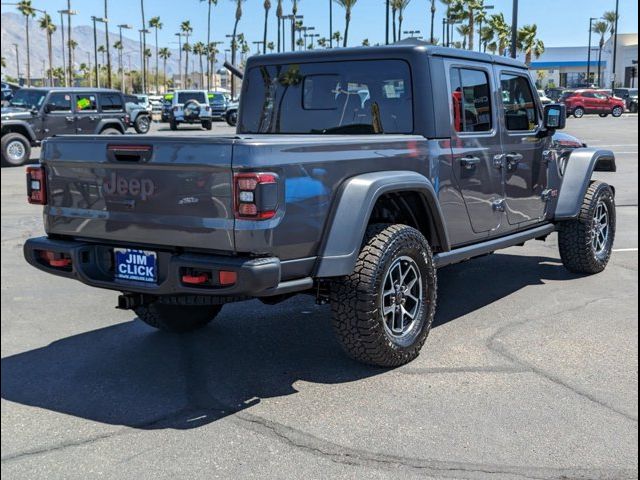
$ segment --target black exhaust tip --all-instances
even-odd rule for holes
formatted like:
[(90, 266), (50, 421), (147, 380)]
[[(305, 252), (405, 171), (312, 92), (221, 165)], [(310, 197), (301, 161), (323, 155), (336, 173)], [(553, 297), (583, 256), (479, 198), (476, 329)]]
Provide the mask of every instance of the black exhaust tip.
[(116, 308), (122, 310), (132, 310), (142, 305), (143, 303), (143, 296), (140, 294), (123, 294), (118, 296), (118, 304)]

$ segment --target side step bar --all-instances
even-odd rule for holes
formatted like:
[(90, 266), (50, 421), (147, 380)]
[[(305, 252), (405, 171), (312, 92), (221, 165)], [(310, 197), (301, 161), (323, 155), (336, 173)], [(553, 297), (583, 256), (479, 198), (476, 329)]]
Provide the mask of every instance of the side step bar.
[(529, 240), (547, 236), (556, 230), (556, 226), (552, 224), (548, 224), (532, 229), (523, 231), (503, 237), (494, 239), (481, 243), (455, 249), (448, 252), (439, 253), (434, 256), (434, 261), (437, 268), (461, 262), (476, 257), (488, 254), (498, 250), (521, 244)]

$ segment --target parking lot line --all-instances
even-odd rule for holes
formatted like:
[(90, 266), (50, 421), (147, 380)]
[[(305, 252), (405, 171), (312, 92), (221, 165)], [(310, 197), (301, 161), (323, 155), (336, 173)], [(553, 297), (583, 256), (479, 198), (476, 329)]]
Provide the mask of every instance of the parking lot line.
[(636, 248), (629, 248), (613, 249), (613, 252), (636, 252), (638, 251), (638, 247), (634, 247)]

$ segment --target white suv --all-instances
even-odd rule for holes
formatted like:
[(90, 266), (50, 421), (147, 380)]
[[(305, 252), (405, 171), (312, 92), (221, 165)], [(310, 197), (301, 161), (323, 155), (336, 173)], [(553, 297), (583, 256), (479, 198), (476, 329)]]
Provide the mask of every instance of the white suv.
[(212, 130), (212, 112), (209, 104), (207, 91), (203, 90), (176, 90), (173, 95), (170, 117), (170, 126), (171, 130), (177, 130), (179, 124), (183, 123), (193, 124), (200, 123), (204, 129)]

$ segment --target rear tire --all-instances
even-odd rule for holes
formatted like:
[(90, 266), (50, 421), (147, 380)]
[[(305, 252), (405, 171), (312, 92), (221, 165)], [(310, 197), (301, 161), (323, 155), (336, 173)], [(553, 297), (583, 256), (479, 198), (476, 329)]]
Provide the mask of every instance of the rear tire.
[(210, 120), (206, 121), (202, 121), (202, 127), (207, 130), (212, 130), (212, 121)]
[(122, 132), (119, 130), (115, 128), (104, 128), (100, 133), (100, 135), (122, 135)]
[(616, 231), (616, 215), (614, 194), (609, 185), (595, 180), (587, 190), (577, 219), (559, 223), (558, 236), (560, 255), (564, 266), (569, 270), (575, 273), (593, 274), (601, 272), (605, 269), (610, 259)]
[(585, 110), (581, 107), (576, 107), (573, 112), (574, 117), (577, 118), (581, 118), (584, 116), (585, 112)]
[(23, 135), (19, 133), (9, 133), (1, 137), (1, 149), (2, 153), (1, 157), (2, 161), (2, 165), (13, 166), (20, 166), (25, 164), (30, 158), (31, 148), (29, 140)]
[(345, 352), (352, 358), (363, 363), (383, 367), (395, 367), (406, 364), (417, 357), (429, 333), (436, 309), (437, 285), (436, 272), (430, 247), (424, 236), (416, 229), (403, 225), (374, 225), (369, 227), (353, 273), (349, 276), (334, 280), (331, 284), (330, 292), (334, 331)]
[(148, 325), (159, 330), (170, 333), (187, 333), (202, 328), (211, 322), (222, 309), (222, 305), (200, 305), (192, 306), (176, 305), (161, 303), (156, 301), (133, 309), (140, 319)]
[(608, 113), (600, 113), (599, 116), (603, 118), (607, 117), (608, 115)]
[(175, 120), (171, 119), (169, 122), (170, 124), (170, 128), (172, 131), (176, 131), (178, 128), (178, 124)]
[(238, 115), (237, 111), (231, 111), (233, 112), (229, 112), (226, 116), (226, 120), (228, 124), (228, 125), (233, 127), (237, 126), (238, 120)]
[(145, 115), (140, 115), (135, 119), (134, 127), (135, 131), (139, 134), (147, 134), (150, 129), (151, 124), (151, 120), (149, 116)]

